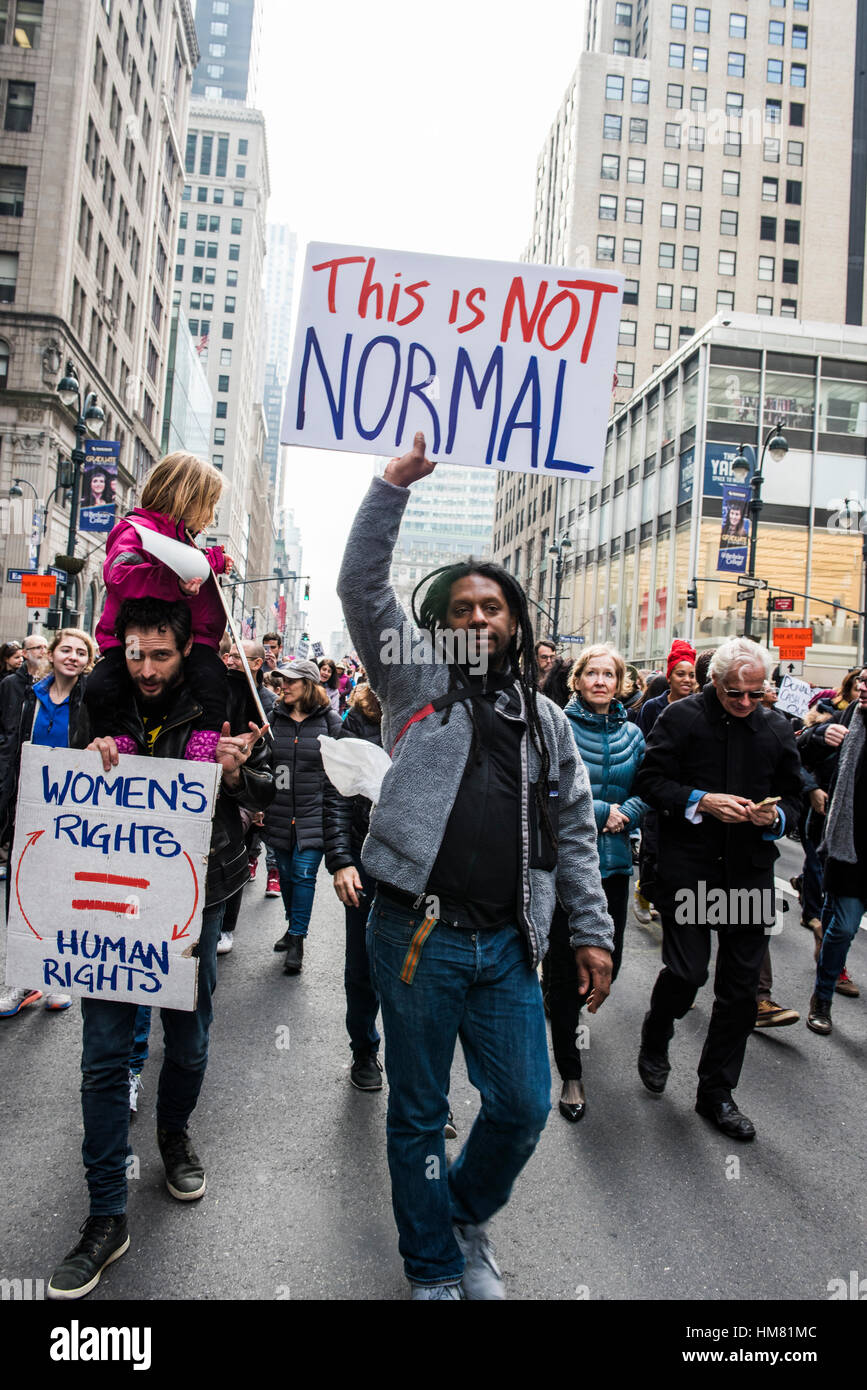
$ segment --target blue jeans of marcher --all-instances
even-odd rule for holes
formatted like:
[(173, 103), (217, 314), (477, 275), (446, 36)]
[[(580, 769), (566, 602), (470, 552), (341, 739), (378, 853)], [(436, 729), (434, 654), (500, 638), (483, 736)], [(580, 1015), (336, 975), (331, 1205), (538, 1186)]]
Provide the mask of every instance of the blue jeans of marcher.
[(826, 899), (824, 921), (825, 925), (817, 967), (814, 992), (819, 999), (830, 1001), (833, 997), (836, 982), (846, 963), (849, 948), (857, 933), (862, 917), (867, 909), (867, 902), (857, 897), (846, 897), (829, 894)]
[(376, 1026), (376, 1019), (379, 1009), (379, 998), (371, 982), (366, 943), (366, 924), (376, 886), (375, 880), (370, 877), (356, 857), (354, 866), (359, 874), (365, 896), (359, 899), (359, 907), (345, 906), (346, 942), (344, 980), (347, 1007), (346, 1012), (346, 1026), (353, 1054), (358, 1055), (378, 1051), (381, 1039)]
[[(130, 1114), (128, 1075), (139, 1006), (134, 1003), (85, 998), (81, 1002), (83, 1025), (82, 1079), (82, 1106), (84, 1126), (82, 1153), (90, 1195), (90, 1215), (122, 1214), (126, 1209), (127, 1192), (126, 1163)], [(199, 962), (197, 1008), (190, 1012), (161, 1008), (165, 1050), (157, 1097), (157, 1127), (172, 1132), (183, 1130), (196, 1104), (206, 1070), (208, 1055), (208, 1033), (213, 1016), (212, 999), (216, 982), (216, 948), (222, 924), (224, 903), (204, 909), (198, 953)]]
[[(367, 943), (373, 981), (380, 995), (385, 1038), (385, 1061), (389, 1084), (387, 1142), (394, 1211), (406, 1274), (410, 1281), (428, 1286), (457, 1281), (462, 1277), (464, 1264), (451, 1223), (483, 1224), (508, 1201), (515, 1180), (535, 1149), (550, 1109), (550, 1073), (544, 1012), (538, 976), (529, 963), (527, 947), (516, 925), (478, 933), (437, 923), (424, 944), (411, 985), (400, 979), (408, 947), (424, 917), (376, 899), (368, 922)], [(481, 1092), (481, 1109), (458, 1159), (447, 1171), (443, 1127), (448, 1116), (450, 1071), (457, 1037), (461, 1037), (470, 1081)]]
[(129, 1061), (129, 1070), (136, 1073), (140, 1073), (149, 1054), (149, 1039), (151, 1023), (151, 1007), (146, 1005), (139, 1005), (136, 1014), (133, 1046)]
[(289, 934), (307, 937), (314, 898), (317, 875), (324, 851), (298, 849), (297, 843), (290, 851), (274, 848)]

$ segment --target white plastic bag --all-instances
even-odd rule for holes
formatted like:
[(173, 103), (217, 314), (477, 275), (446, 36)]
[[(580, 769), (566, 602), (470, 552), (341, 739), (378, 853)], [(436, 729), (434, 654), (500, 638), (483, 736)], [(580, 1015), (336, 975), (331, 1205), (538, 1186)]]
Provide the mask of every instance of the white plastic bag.
[(325, 735), (319, 735), (324, 771), (341, 796), (349, 797), (360, 795), (376, 804), (379, 798), (382, 782), (391, 765), (391, 759), (382, 748), (367, 740), (352, 738), (335, 739)]

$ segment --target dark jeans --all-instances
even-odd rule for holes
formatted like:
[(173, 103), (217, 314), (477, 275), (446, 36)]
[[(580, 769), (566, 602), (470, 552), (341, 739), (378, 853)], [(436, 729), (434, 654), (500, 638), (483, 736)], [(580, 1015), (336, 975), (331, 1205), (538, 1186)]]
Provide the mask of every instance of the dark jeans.
[(246, 883), (226, 901), (223, 921), (221, 930), (225, 933), (233, 932), (237, 923), (243, 894)]
[[(381, 998), (389, 1088), (387, 1142), (394, 1211), (407, 1278), (425, 1286), (459, 1281), (464, 1263), (452, 1229), (452, 1222), (483, 1224), (508, 1201), (514, 1181), (535, 1149), (550, 1108), (550, 1079), (544, 1014), (538, 976), (530, 966), (527, 946), (516, 925), (476, 933), (437, 922), (422, 948), (411, 984), (400, 978), (411, 942), (425, 918), (376, 897), (369, 918), (367, 939), (371, 973)], [(457, 1161), (447, 1170), (443, 1129), (449, 1111), (448, 1094), (451, 1066), (458, 1035), (462, 1042), (470, 1081), (481, 1092), (481, 1108)]]
[(129, 1071), (140, 1073), (149, 1054), (149, 1040), (152, 1010), (150, 1006), (144, 1005), (139, 1005), (136, 1012), (133, 1046), (129, 1061)]
[(838, 977), (845, 967), (849, 949), (859, 929), (862, 917), (867, 908), (867, 902), (859, 898), (829, 894), (825, 906), (825, 926), (815, 979), (814, 992), (817, 998), (831, 1002)]
[(344, 981), (347, 1007), (346, 1014), (346, 1026), (353, 1054), (365, 1054), (378, 1051), (381, 1039), (376, 1026), (376, 1019), (379, 1008), (379, 997), (371, 981), (366, 942), (366, 926), (377, 884), (366, 872), (356, 858), (354, 865), (360, 876), (365, 897), (359, 899), (359, 908), (345, 905), (346, 940)]
[[(543, 963), (543, 986), (546, 990), (551, 1026), (551, 1035), (556, 1066), (562, 1081), (577, 1080), (582, 1076), (581, 1050), (577, 1045), (577, 1032), (581, 1010), (587, 998), (578, 991), (576, 958), (569, 940), (568, 915), (558, 901), (552, 919), (549, 948)], [(616, 978), (621, 964), (631, 876), (626, 874), (613, 874), (602, 881), (614, 927), (615, 943), (612, 955), (612, 983)]]
[(805, 922), (815, 918), (821, 920), (824, 894), (823, 869), (816, 845), (809, 838), (805, 838), (803, 844), (805, 855), (802, 877), (802, 915)]
[[(126, 1163), (130, 1114), (128, 1076), (139, 1006), (134, 1003), (85, 998), (81, 1002), (83, 1025), (82, 1078), (81, 1092), (84, 1129), (82, 1152), (90, 1194), (90, 1215), (122, 1214), (125, 1210), (127, 1197)], [(204, 909), (198, 953), (199, 959), (197, 1008), (190, 1012), (161, 1008), (165, 1050), (157, 1094), (157, 1127), (172, 1132), (183, 1131), (197, 1102), (207, 1066), (209, 1028), (213, 1017), (212, 998), (216, 982), (216, 948), (223, 918), (224, 903)]]
[(289, 934), (307, 937), (315, 893), (317, 873), (323, 856), (322, 850), (300, 850), (296, 843), (291, 850), (275, 849), (275, 854)]
[[(760, 928), (719, 928), (714, 988), (714, 1002), (709, 1027), (698, 1067), (698, 1095), (711, 1104), (731, 1099), (731, 1091), (737, 1086), (747, 1042), (756, 1020), (756, 1001), (761, 969), (768, 947), (768, 938)], [(654, 985), (644, 1039), (652, 1052), (665, 1052), (673, 1034), (675, 1020), (685, 1016), (708, 975), (711, 941), (710, 926), (678, 924), (667, 910), (662, 910), (664, 966)]]

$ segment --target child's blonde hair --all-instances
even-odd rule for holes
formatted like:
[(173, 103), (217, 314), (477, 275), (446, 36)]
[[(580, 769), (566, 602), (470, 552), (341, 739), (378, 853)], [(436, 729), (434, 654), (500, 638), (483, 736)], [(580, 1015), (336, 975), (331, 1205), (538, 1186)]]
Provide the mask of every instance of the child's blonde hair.
[(140, 504), (142, 508), (159, 512), (177, 521), (184, 521), (193, 535), (212, 524), (216, 506), (225, 485), (225, 479), (220, 471), (192, 454), (177, 452), (165, 457), (157, 463), (148, 475), (142, 492)]

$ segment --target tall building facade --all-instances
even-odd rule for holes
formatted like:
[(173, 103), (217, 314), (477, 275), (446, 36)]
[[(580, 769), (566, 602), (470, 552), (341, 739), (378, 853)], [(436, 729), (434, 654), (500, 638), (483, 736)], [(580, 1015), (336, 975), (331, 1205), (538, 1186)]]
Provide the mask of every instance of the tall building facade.
[[(526, 258), (538, 262), (618, 269), (626, 277), (612, 410), (621, 411), (639, 387), (714, 317), (747, 312), (764, 318), (862, 324), (865, 306), (864, 258), (867, 193), (867, 9), (862, 0), (843, 0), (831, 6), (803, 0), (697, 5), (658, 0), (587, 0), (585, 46), (538, 163), (534, 223)], [(552, 576), (550, 544), (568, 534), (573, 554), (581, 552), (580, 517), (609, 502), (613, 479), (595, 484), (504, 474), (498, 480), (494, 550), (529, 579), (532, 598), (550, 598)], [(563, 569), (564, 595), (570, 600), (575, 562), (570, 558)]]
[(262, 38), (262, 0), (198, 0), (196, 11), (196, 24), (202, 60), (195, 74), (193, 85), (193, 97), (209, 100), (233, 100), (255, 106), (257, 98), (257, 80)]
[(205, 368), (190, 334), (187, 320), (182, 307), (176, 304), (172, 310), (162, 435), (162, 453), (187, 452), (206, 459), (210, 452), (210, 440), (213, 399)]
[[(21, 479), (24, 505), (36, 511), (41, 567), (66, 551), (71, 509), (68, 490), (58, 484), (58, 460), (68, 459), (75, 442), (72, 413), (61, 405), (55, 389), (69, 360), (85, 397), (94, 392), (106, 416), (101, 435), (119, 442), (118, 505), (132, 505), (147, 470), (160, 453), (165, 376), (171, 325), (172, 261), (183, 182), (183, 155), (192, 77), (199, 53), (189, 0), (143, 0), (122, 5), (106, 0), (84, 0), (73, 6), (58, 0), (12, 0), (0, 5), (0, 109), (4, 125), (0, 196), (0, 496), (4, 500), (14, 479)], [(21, 632), (28, 616), (18, 587), (4, 583), (6, 566), (31, 567), (30, 527), (3, 510), (5, 564), (0, 574), (0, 632)], [(74, 553), (85, 565), (70, 581), (68, 604), (90, 628), (102, 607), (103, 536), (78, 530)]]
[(274, 496), (278, 499), (282, 497), (286, 448), (280, 445), (279, 436), (285, 387), (288, 376), (291, 341), (291, 319), (297, 246), (297, 236), (287, 224), (269, 224), (266, 231), (267, 243), (264, 283), (266, 326), (264, 406), (268, 430), (265, 455)]
[[(226, 474), (229, 485), (220, 504), (214, 533), (239, 566), (238, 581), (247, 575), (250, 529), (250, 480), (260, 466), (264, 451), (261, 411), (263, 388), (261, 361), (262, 303), (261, 293), (269, 180), (264, 117), (260, 112), (233, 101), (192, 102), (183, 163), (186, 173), (175, 266), (175, 294), (187, 315), (190, 331), (206, 369), (214, 399), (209, 460)], [(255, 532), (267, 521), (267, 507), (255, 507)]]

